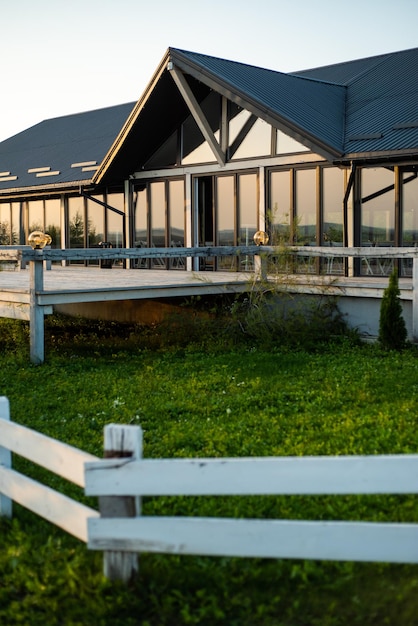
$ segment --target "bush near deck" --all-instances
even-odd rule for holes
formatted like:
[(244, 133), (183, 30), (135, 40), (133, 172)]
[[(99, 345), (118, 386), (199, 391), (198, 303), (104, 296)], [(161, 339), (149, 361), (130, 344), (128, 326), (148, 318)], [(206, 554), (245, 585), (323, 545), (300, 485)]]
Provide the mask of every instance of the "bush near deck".
[[(287, 347), (266, 349), (250, 343), (222, 348), (221, 344), (203, 345), (197, 332), (194, 343), (182, 341), (162, 350), (154, 333), (110, 325), (85, 326), (54, 322), (47, 327), (47, 362), (40, 367), (31, 366), (27, 358), (27, 328), (23, 323), (0, 321), (0, 394), (9, 396), (13, 420), (102, 457), (104, 425), (110, 422), (140, 424), (144, 430), (144, 453), (145, 457), (236, 456), (413, 453), (418, 451), (418, 355), (413, 347), (401, 353), (380, 350), (377, 346), (357, 346), (344, 339), (312, 352)], [(84, 545), (16, 505), (14, 520), (0, 522), (0, 623), (9, 625), (52, 626), (182, 626), (186, 624), (208, 626), (364, 626), (373, 625), (414, 626), (418, 612), (418, 566), (310, 561), (189, 557), (141, 554), (139, 579), (128, 587), (103, 580), (101, 554), (89, 552)], [(144, 498), (144, 514), (227, 516), (262, 518), (335, 519), (418, 522), (417, 496)], [(76, 498), (83, 498), (81, 490), (15, 456), (14, 466)]]

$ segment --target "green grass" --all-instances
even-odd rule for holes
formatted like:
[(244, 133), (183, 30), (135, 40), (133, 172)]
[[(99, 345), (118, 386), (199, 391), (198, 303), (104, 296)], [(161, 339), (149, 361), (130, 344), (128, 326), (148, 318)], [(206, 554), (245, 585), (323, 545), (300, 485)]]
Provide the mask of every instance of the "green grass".
[[(86, 327), (59, 320), (47, 325), (47, 362), (39, 368), (28, 363), (27, 328), (23, 323), (0, 321), (0, 395), (8, 395), (13, 420), (102, 457), (103, 427), (108, 423), (140, 424), (144, 430), (144, 456), (151, 457), (233, 456), (416, 453), (418, 449), (418, 354), (413, 347), (403, 352), (384, 352), (373, 346), (354, 346), (348, 341), (321, 347), (320, 351), (257, 348), (254, 343), (207, 346), (195, 328), (189, 335), (194, 340), (187, 343), (183, 327), (163, 350), (155, 336), (160, 332), (114, 325), (90, 324)], [(104, 580), (100, 554), (87, 551), (84, 545), (16, 505), (14, 519), (0, 521), (0, 624), (36, 626), (181, 626), (185, 625), (230, 626), (412, 626), (418, 623), (418, 566), (310, 561), (141, 555), (139, 579), (127, 587)], [(390, 496), (179, 498), (144, 499), (144, 514), (239, 516), (259, 518), (330, 519), (357, 519), (375, 521), (418, 521), (418, 502), (415, 496)], [(81, 490), (15, 456), (14, 466), (83, 501)]]

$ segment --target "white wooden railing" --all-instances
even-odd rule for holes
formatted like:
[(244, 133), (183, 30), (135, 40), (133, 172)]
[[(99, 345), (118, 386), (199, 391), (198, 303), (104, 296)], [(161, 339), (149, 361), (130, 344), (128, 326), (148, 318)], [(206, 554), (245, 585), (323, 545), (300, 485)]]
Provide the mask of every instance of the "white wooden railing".
[(98, 512), (12, 469), (12, 458), (11, 453), (15, 453), (83, 488), (84, 484), (84, 464), (88, 461), (97, 460), (97, 457), (82, 451), (11, 421), (8, 398), (0, 397), (0, 515), (11, 517), (13, 501), (28, 509), (83, 541), (87, 542), (87, 518), (100, 516)]
[[(107, 577), (128, 580), (138, 570), (137, 554), (141, 552), (221, 556), (418, 563), (418, 523), (381, 523), (358, 521), (273, 520), (156, 516), (141, 515), (140, 500), (141, 496), (233, 495), (418, 494), (418, 455), (376, 455), (370, 456), (165, 459), (141, 459), (142, 432), (139, 426), (109, 425), (105, 427), (105, 456), (102, 460), (9, 421), (9, 405), (6, 398), (0, 398), (0, 514), (10, 516), (12, 499), (82, 540), (92, 549), (105, 551), (104, 570)], [(19, 454), (85, 488), (86, 495), (99, 497), (100, 513), (26, 477), (11, 469), (11, 452)]]

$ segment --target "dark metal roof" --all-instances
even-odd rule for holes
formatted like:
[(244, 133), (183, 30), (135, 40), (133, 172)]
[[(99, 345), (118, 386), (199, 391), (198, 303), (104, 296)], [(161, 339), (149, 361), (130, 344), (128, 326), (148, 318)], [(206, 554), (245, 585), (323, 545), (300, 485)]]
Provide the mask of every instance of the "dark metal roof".
[(142, 167), (153, 153), (188, 116), (189, 111), (170, 74), (168, 64), (172, 63), (187, 76), (187, 80), (198, 102), (202, 102), (212, 89), (282, 130), (314, 151), (335, 162), (372, 158), (418, 157), (418, 48), (287, 74), (183, 50), (171, 49), (167, 51), (143, 95), (138, 102), (45, 121), (5, 141), (0, 144), (0, 193), (41, 188), (69, 187), (79, 182), (108, 183), (119, 182)]
[(393, 156), (405, 153), (418, 155), (418, 48), (407, 50), (301, 72), (296, 75), (323, 80), (338, 80), (347, 87), (347, 96), (345, 122), (344, 153), (353, 158), (363, 155), (391, 152)]
[(240, 100), (261, 117), (265, 117), (270, 123), (276, 121), (282, 128), (286, 127), (292, 136), (303, 141), (309, 140), (310, 146), (319, 151), (338, 154), (342, 154), (343, 126), (345, 99), (345, 90), (343, 86), (314, 80), (309, 80), (270, 70), (181, 50), (171, 50), (171, 59), (184, 71), (190, 73), (204, 82), (208, 80), (219, 85), (232, 100)]
[(0, 192), (45, 187), (64, 187), (73, 183), (90, 180), (106, 154), (133, 107), (132, 103), (46, 120), (0, 143)]

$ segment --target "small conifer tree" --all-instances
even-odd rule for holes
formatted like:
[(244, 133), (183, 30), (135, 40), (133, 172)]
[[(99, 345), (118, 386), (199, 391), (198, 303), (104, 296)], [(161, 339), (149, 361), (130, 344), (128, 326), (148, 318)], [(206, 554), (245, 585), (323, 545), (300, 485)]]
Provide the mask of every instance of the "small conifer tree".
[(379, 342), (382, 347), (387, 350), (401, 350), (406, 346), (407, 336), (407, 331), (404, 319), (402, 313), (402, 308), (400, 300), (400, 294), (397, 270), (395, 268), (390, 276), (388, 286), (385, 290), (381, 301), (379, 327)]

